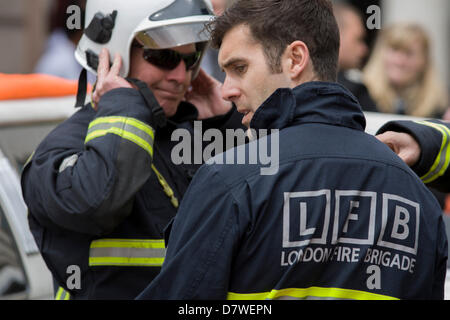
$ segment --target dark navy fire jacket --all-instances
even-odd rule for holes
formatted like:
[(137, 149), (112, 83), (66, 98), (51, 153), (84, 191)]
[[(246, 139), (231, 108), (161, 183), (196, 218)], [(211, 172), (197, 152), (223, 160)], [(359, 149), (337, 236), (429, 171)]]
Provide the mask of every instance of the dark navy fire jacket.
[[(263, 103), (255, 113), (250, 125), (253, 129), (269, 129), (269, 135), (216, 156), (200, 168), (189, 187), (171, 227), (166, 257), (160, 273), (140, 295), (139, 299), (292, 299), (316, 298), (323, 299), (443, 299), (447, 254), (447, 240), (440, 206), (415, 173), (408, 167), (385, 145), (364, 132), (365, 118), (357, 101), (346, 89), (335, 83), (309, 82), (292, 89), (279, 89)], [(277, 164), (271, 164), (272, 172), (263, 172), (270, 164), (259, 152), (264, 147), (278, 154), (272, 158)], [(252, 153), (258, 152), (257, 163), (251, 163)], [(245, 163), (236, 163), (243, 154), (247, 156)], [(233, 165), (225, 160), (235, 157)]]

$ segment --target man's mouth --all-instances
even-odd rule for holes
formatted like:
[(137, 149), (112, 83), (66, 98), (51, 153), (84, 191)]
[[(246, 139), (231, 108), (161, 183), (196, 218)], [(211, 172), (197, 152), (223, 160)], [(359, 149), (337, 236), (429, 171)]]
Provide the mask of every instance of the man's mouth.
[(158, 90), (162, 96), (166, 97), (167, 98), (178, 98), (183, 95), (183, 92), (178, 90), (171, 90), (160, 88), (155, 89)]
[(160, 89), (160, 91), (162, 91), (168, 94), (175, 95), (179, 95), (183, 92), (177, 91), (168, 90), (164, 89)]

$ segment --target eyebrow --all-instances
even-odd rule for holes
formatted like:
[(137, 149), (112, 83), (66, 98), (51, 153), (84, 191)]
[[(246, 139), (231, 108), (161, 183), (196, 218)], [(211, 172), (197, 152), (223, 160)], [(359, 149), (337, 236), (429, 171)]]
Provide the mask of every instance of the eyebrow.
[(225, 69), (229, 68), (230, 66), (235, 64), (238, 63), (243, 62), (247, 63), (247, 59), (238, 57), (234, 58), (232, 58), (225, 62), (221, 67), (222, 71)]

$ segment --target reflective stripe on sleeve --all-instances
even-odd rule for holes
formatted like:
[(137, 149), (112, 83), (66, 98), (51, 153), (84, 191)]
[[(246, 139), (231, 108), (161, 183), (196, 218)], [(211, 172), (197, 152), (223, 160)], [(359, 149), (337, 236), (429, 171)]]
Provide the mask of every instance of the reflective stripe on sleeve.
[(102, 117), (96, 119), (90, 123), (85, 141), (86, 143), (96, 138), (104, 136), (108, 134), (115, 134), (136, 144), (153, 156), (153, 152), (154, 130), (148, 125), (136, 119), (132, 118), (112, 116), (113, 117)]
[(65, 290), (64, 289), (63, 287), (59, 287), (57, 292), (55, 296), (55, 300), (70, 300), (70, 293)]
[(308, 287), (310, 288), (291, 288), (276, 290), (275, 289), (269, 292), (255, 293), (237, 293), (229, 292), (227, 298), (229, 300), (258, 300), (289, 299), (293, 300), (300, 299), (334, 299), (371, 300), (398, 300), (397, 298), (389, 296), (383, 295), (362, 291), (338, 288)]
[(140, 266), (159, 267), (163, 264), (166, 251), (164, 241), (163, 239), (155, 240), (116, 239), (100, 239), (92, 242), (90, 247), (89, 266)]
[(439, 124), (426, 121), (416, 121), (416, 123), (426, 125), (433, 128), (438, 131), (442, 134), (442, 138), (441, 147), (439, 152), (433, 164), (428, 172), (420, 178), (424, 183), (429, 183), (435, 180), (444, 174), (448, 168), (450, 161), (450, 146), (449, 148), (450, 140), (450, 130), (444, 125)]

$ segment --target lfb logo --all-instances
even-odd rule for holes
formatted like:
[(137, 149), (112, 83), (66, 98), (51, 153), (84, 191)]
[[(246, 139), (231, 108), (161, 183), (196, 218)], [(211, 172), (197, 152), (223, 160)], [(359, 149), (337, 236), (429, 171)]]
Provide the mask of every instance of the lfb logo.
[[(379, 208), (377, 205), (378, 193), (370, 191), (350, 190), (337, 190), (323, 189), (314, 191), (288, 192), (284, 193), (283, 236), (283, 248), (301, 247), (311, 244), (330, 244), (345, 243), (359, 245), (376, 245), (415, 254), (417, 253), (420, 215), (420, 204), (394, 194), (382, 193)], [(331, 229), (331, 238), (328, 234)]]
[(420, 219), (420, 205), (417, 203), (407, 199), (395, 195), (387, 194), (383, 194), (382, 213), (382, 227), (378, 241), (378, 245), (414, 254), (417, 254)]

